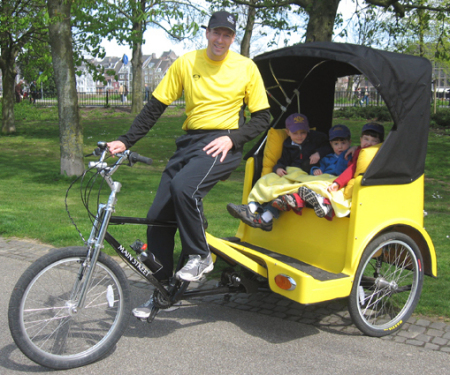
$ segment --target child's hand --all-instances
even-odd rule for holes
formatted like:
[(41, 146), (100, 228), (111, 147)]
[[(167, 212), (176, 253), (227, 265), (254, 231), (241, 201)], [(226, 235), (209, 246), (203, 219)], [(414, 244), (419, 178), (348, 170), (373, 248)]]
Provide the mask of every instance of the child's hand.
[(340, 187), (338, 183), (333, 182), (332, 184), (328, 186), (327, 190), (330, 191), (334, 192), (338, 191)]
[(314, 164), (318, 163), (318, 162), (320, 159), (320, 154), (317, 152), (313, 154), (310, 157), (310, 164)]
[(315, 169), (313, 173), (316, 177), (317, 176), (323, 174), (323, 172), (319, 169)]
[(346, 153), (344, 157), (346, 161), (347, 159), (348, 161), (348, 159), (351, 154), (352, 157), (354, 153), (358, 147), (359, 146), (353, 146), (349, 148)]
[(276, 171), (276, 174), (281, 177), (282, 177), (287, 174), (287, 171), (286, 170), (282, 168), (278, 168)]

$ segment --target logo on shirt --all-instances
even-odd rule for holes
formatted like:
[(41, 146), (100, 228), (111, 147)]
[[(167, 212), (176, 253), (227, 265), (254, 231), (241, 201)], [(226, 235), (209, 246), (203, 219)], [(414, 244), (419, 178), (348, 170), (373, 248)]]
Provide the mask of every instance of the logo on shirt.
[(197, 81), (202, 77), (198, 74), (194, 74), (193, 77), (194, 81)]

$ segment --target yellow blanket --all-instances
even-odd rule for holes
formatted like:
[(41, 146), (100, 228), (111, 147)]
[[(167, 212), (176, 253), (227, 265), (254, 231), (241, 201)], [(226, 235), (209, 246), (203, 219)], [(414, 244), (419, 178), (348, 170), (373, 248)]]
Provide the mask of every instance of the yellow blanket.
[(296, 193), (301, 186), (306, 186), (317, 193), (329, 199), (337, 217), (342, 217), (346, 216), (350, 213), (351, 203), (351, 199), (344, 199), (344, 189), (341, 189), (336, 192), (330, 192), (326, 189), (337, 177), (329, 174), (324, 174), (317, 176), (309, 175), (301, 169), (294, 167), (287, 167), (287, 174), (281, 178), (275, 173), (270, 173), (260, 178), (255, 185), (249, 195), (248, 202), (257, 202), (261, 204), (271, 201), (281, 195), (287, 194)]

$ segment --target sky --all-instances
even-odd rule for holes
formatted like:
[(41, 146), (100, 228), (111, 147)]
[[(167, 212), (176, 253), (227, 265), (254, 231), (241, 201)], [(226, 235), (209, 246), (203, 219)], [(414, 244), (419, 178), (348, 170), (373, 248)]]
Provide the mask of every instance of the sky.
[[(184, 49), (184, 43), (174, 43), (165, 36), (166, 33), (161, 29), (150, 29), (143, 35), (146, 41), (143, 47), (143, 54), (148, 55), (155, 53), (157, 57), (161, 56), (162, 52), (172, 50), (179, 56), (188, 51), (187, 49)], [(106, 49), (106, 56), (111, 56), (120, 57), (126, 54), (130, 61), (132, 56), (130, 46), (120, 46), (114, 41), (109, 42), (104, 40), (101, 44)]]
[[(179, 57), (190, 50), (197, 49), (191, 46), (187, 47), (183, 42), (177, 43), (172, 41), (166, 37), (166, 33), (161, 29), (157, 28), (151, 28), (145, 32), (144, 37), (147, 40), (143, 46), (143, 54), (148, 55), (155, 53), (158, 58), (163, 52), (171, 50), (175, 52)], [(106, 56), (122, 57), (125, 53), (131, 61), (132, 56), (130, 46), (120, 46), (114, 41), (110, 42), (104, 41), (100, 44), (106, 49)], [(354, 6), (350, 0), (341, 0), (338, 11), (343, 13), (344, 19), (350, 15)], [(231, 49), (239, 53), (239, 46), (235, 42)], [(204, 44), (203, 47), (206, 47), (206, 40), (203, 35)], [(203, 37), (200, 35), (199, 40)], [(281, 44), (279, 48), (283, 47)], [(205, 30), (201, 29), (201, 32)]]

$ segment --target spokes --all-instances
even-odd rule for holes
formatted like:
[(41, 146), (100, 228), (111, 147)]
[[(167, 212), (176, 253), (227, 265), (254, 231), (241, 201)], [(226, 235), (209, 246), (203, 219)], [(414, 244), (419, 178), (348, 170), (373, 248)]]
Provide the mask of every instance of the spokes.
[(416, 277), (416, 260), (414, 254), (410, 248), (401, 242), (392, 242), (377, 249), (373, 253), (377, 258), (369, 258), (365, 271), (360, 280), (358, 292), (358, 297), (360, 312), (363, 318), (371, 325), (381, 325), (391, 323), (404, 309), (408, 308), (410, 297)]
[(58, 355), (69, 355), (82, 352), (93, 347), (106, 336), (115, 320), (119, 306), (119, 302), (115, 277), (106, 269), (97, 265), (87, 292), (84, 306), (79, 307), (77, 302), (78, 296), (73, 294), (74, 290), (81, 290), (81, 284), (74, 289), (79, 269), (81, 265), (78, 259), (66, 259), (66, 260), (48, 269), (34, 281), (33, 285), (28, 289), (23, 312), (23, 326), (29, 338), (37, 347), (46, 352)]

